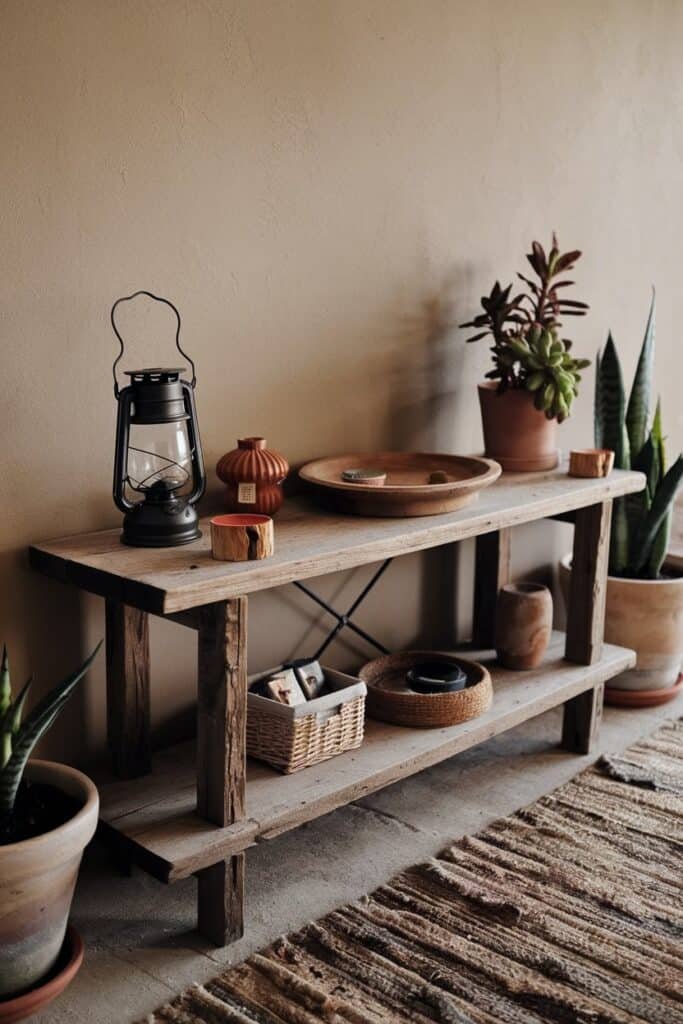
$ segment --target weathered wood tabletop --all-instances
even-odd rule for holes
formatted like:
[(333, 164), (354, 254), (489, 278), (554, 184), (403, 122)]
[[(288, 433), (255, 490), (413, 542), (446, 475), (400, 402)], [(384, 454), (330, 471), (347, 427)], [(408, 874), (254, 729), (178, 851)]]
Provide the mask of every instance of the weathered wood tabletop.
[(30, 549), (31, 564), (41, 572), (94, 593), (161, 616), (292, 582), (479, 535), (570, 511), (642, 489), (642, 474), (615, 470), (605, 479), (570, 478), (562, 468), (544, 473), (504, 474), (494, 485), (482, 491), (472, 504), (453, 513), (413, 518), (364, 518), (326, 511), (310, 499), (289, 499), (275, 520), (275, 555), (260, 562), (229, 563), (212, 560), (208, 520), (202, 520), (202, 539), (180, 548), (133, 548), (121, 545), (119, 529), (36, 543)]

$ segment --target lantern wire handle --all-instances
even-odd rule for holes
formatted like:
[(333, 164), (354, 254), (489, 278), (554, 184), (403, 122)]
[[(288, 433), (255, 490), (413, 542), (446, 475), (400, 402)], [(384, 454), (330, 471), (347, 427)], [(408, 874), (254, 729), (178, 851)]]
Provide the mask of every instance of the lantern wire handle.
[(175, 340), (177, 349), (190, 365), (192, 370), (192, 378), (190, 385), (194, 390), (196, 383), (196, 374), (194, 362), (181, 346), (180, 341), (181, 319), (178, 309), (171, 301), (145, 290), (140, 290), (132, 294), (120, 298), (113, 304), (110, 314), (111, 325), (120, 345), (120, 351), (113, 364), (112, 369), (114, 384), (114, 393), (117, 400), (119, 396), (119, 387), (116, 372), (116, 368), (124, 353), (124, 342), (115, 323), (115, 312), (120, 303), (130, 301), (142, 295), (146, 296), (154, 300), (165, 304), (172, 309), (175, 314), (177, 321)]

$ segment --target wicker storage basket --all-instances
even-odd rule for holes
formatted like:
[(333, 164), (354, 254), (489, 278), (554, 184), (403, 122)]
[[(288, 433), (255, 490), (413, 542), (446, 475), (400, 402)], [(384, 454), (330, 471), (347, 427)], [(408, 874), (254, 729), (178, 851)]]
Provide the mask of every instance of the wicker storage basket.
[[(347, 750), (359, 747), (363, 739), (366, 686), (356, 678), (331, 669), (324, 669), (326, 680), (334, 688), (333, 692), (292, 707), (281, 704), (274, 700), (248, 692), (248, 699), (246, 731), (247, 755), (265, 762), (285, 773), (291, 773), (328, 759)], [(249, 679), (249, 686), (268, 673), (261, 673)]]
[[(377, 658), (363, 666), (358, 676), (367, 684), (367, 708), (369, 717), (394, 724), (412, 727), (437, 727), (453, 725), (479, 716), (489, 708), (492, 700), (492, 683), (488, 671), (479, 663), (441, 652), (423, 651), (408, 651)], [(468, 679), (466, 688), (456, 692), (425, 694), (412, 691), (406, 681), (407, 670), (425, 661), (458, 665), (466, 672)]]

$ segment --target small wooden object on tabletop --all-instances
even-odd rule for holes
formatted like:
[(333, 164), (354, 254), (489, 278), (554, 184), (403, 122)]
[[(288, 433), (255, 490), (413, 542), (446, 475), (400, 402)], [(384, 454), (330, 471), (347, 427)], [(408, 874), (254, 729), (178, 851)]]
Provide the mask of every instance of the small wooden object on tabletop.
[(238, 562), (264, 559), (272, 555), (274, 550), (273, 520), (267, 515), (245, 514), (218, 515), (210, 520), (213, 558), (220, 561), (233, 561)]
[[(369, 662), (360, 670), (359, 677), (368, 687), (367, 705), (369, 717), (394, 724), (412, 727), (439, 727), (457, 724), (479, 716), (490, 707), (492, 699), (492, 685), (489, 673), (481, 664), (445, 653), (426, 651), (408, 651), (380, 657)], [(435, 679), (430, 692), (418, 691), (412, 684), (411, 671), (429, 666), (431, 677), (437, 664), (463, 669), (468, 681), (464, 688), (453, 690), (437, 689)]]
[(387, 475), (384, 471), (371, 468), (350, 468), (342, 470), (341, 475), (341, 479), (346, 482), (361, 484), (366, 486), (379, 487), (385, 484)]
[(584, 449), (570, 451), (569, 475), (574, 477), (589, 478), (607, 477), (613, 468), (615, 455), (613, 451), (608, 449)]

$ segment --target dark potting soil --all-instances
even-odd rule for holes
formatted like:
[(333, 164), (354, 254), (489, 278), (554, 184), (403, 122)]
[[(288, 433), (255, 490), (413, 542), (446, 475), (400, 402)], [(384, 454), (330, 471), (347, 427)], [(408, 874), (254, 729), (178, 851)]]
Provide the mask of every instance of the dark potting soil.
[(0, 847), (36, 837), (54, 829), (63, 824), (75, 815), (82, 804), (53, 785), (23, 781), (20, 785), (14, 809), (10, 815), (0, 818)]

